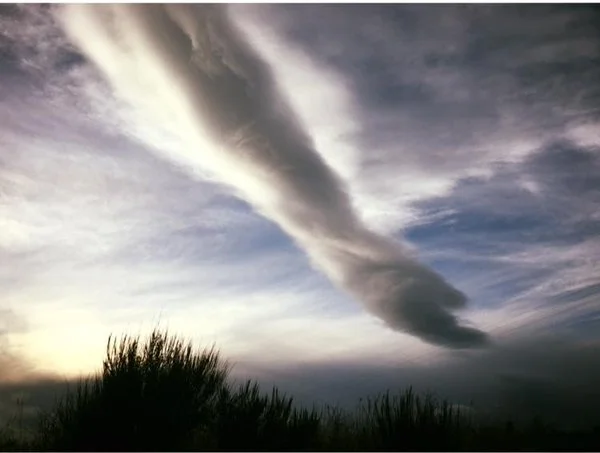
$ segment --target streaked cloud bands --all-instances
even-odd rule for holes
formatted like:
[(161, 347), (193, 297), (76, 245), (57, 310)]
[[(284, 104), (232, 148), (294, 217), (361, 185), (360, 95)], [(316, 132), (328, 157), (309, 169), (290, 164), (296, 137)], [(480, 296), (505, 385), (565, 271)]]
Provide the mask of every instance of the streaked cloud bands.
[[(182, 134), (186, 137), (190, 152), (205, 156), (222, 180), (232, 185), (263, 214), (280, 225), (308, 254), (314, 263), (338, 285), (358, 297), (370, 312), (383, 319), (388, 326), (417, 335), (429, 342), (455, 347), (477, 346), (486, 343), (486, 335), (474, 328), (461, 326), (451, 311), (465, 306), (466, 298), (437, 275), (416, 262), (399, 245), (368, 230), (355, 214), (341, 181), (315, 151), (313, 142), (279, 93), (267, 65), (245, 43), (239, 32), (229, 20), (225, 8), (171, 5), (121, 6), (67, 6), (63, 20), (67, 30), (80, 46), (104, 71), (119, 90), (134, 101), (141, 97), (158, 111), (167, 111), (179, 119)], [(133, 91), (132, 84), (134, 79), (144, 87), (144, 91)], [(205, 136), (212, 143), (201, 147)]]

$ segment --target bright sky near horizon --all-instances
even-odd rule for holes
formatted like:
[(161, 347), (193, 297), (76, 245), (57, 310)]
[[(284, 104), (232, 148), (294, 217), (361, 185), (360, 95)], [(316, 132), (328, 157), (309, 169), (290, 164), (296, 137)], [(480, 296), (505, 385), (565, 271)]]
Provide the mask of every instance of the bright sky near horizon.
[(481, 376), (489, 388), (525, 388), (521, 381), (573, 386), (572, 376), (555, 368), (558, 361), (571, 360), (573, 369), (595, 369), (577, 385), (590, 385), (600, 372), (590, 358), (598, 343), (600, 228), (600, 38), (598, 10), (592, 6), (448, 5), (293, 5), (149, 6), (143, 5), (0, 5), (0, 364), (13, 371), (0, 374), (0, 380), (21, 379), (36, 373), (72, 376), (98, 368), (109, 333), (146, 333), (158, 324), (203, 346), (214, 342), (241, 373), (310, 384), (297, 376), (312, 370), (321, 392), (343, 373), (382, 372), (361, 390), (396, 381), (398, 375), (466, 393), (463, 376)]

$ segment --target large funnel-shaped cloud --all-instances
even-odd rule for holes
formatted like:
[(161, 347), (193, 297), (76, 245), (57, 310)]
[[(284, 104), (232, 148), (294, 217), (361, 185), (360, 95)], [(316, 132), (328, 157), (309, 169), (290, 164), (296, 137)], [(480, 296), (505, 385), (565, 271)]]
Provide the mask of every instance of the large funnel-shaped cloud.
[[(450, 310), (465, 306), (465, 296), (451, 287), (440, 277), (411, 259), (399, 244), (371, 232), (360, 222), (340, 181), (315, 150), (312, 141), (280, 94), (267, 66), (249, 46), (228, 18), (226, 9), (220, 6), (176, 5), (70, 5), (61, 9), (60, 18), (68, 33), (82, 50), (100, 67), (120, 93), (134, 102), (151, 103), (159, 114), (166, 114), (177, 120), (179, 134), (188, 142), (190, 152), (198, 154), (226, 182), (231, 185), (261, 213), (278, 224), (304, 249), (316, 266), (325, 272), (334, 283), (357, 297), (368, 311), (382, 319), (391, 328), (411, 333), (429, 342), (452, 347), (469, 347), (485, 344), (487, 336), (478, 330), (460, 326)], [(207, 136), (213, 146), (205, 147)]]

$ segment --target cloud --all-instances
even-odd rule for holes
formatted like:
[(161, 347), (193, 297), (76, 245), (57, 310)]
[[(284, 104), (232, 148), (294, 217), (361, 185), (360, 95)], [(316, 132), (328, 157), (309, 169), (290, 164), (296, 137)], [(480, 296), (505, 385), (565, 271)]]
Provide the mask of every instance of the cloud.
[(295, 396), (300, 404), (311, 405), (316, 402), (334, 404), (353, 410), (360, 399), (388, 390), (395, 392), (411, 386), (418, 392), (433, 391), (438, 397), (447, 398), (451, 403), (472, 406), (478, 416), (496, 417), (503, 421), (530, 422), (536, 415), (546, 422), (555, 423), (564, 428), (590, 427), (600, 423), (597, 407), (600, 402), (600, 391), (597, 386), (600, 370), (596, 359), (600, 346), (597, 342), (578, 339), (574, 337), (546, 332), (545, 334), (506, 339), (496, 342), (494, 347), (476, 351), (438, 351), (436, 359), (423, 363), (377, 363), (349, 358), (332, 358), (327, 362), (315, 362), (307, 361), (300, 366), (288, 362), (246, 367), (245, 373), (260, 380), (266, 386), (274, 384)]
[[(352, 174), (352, 191), (372, 226), (384, 225), (388, 233), (409, 225), (420, 217), (410, 204), (428, 198), (448, 194), (457, 180), (492, 173), (497, 162), (517, 162), (544, 144), (566, 134), (597, 141), (599, 89), (594, 80), (600, 77), (600, 49), (597, 38), (598, 11), (593, 8), (538, 5), (258, 5), (244, 4), (235, 7), (236, 17), (254, 32), (258, 30), (281, 43), (279, 47), (310, 55), (313, 62), (336, 74), (345, 93), (350, 93), (349, 107), (354, 145), (360, 151), (360, 165)], [(259, 49), (280, 73), (279, 67), (296, 68), (295, 61), (282, 52), (263, 46)], [(321, 117), (319, 109), (307, 109), (303, 116)]]
[(133, 102), (151, 106), (165, 116), (177, 117), (179, 131), (186, 139), (191, 153), (201, 157), (226, 183), (231, 185), (261, 213), (278, 224), (306, 251), (314, 264), (325, 272), (333, 282), (358, 297), (369, 311), (382, 319), (391, 328), (409, 332), (429, 342), (457, 348), (484, 345), (488, 337), (476, 328), (460, 326), (452, 311), (466, 306), (465, 296), (450, 286), (439, 276), (417, 263), (396, 243), (370, 232), (359, 220), (339, 178), (326, 164), (315, 150), (311, 139), (276, 88), (268, 67), (245, 42), (223, 8), (183, 6), (73, 6), (61, 10), (61, 18), (69, 35), (104, 72), (123, 95)]
[[(194, 57), (183, 71), (178, 52), (169, 52), (170, 66), (156, 49), (168, 41), (176, 51), (191, 40), (152, 6), (138, 18), (112, 13), (111, 6), (88, 6), (108, 18), (104, 23), (82, 20), (81, 45), (111, 76), (106, 78), (64, 35), (48, 12), (62, 6), (0, 5), (0, 328), (27, 320), (27, 328), (0, 334), (0, 379), (19, 380), (45, 367), (72, 374), (96, 367), (108, 334), (154, 327), (158, 317), (173, 330), (203, 344), (215, 341), (242, 370), (262, 369), (265, 379), (276, 379), (308, 394), (354, 401), (354, 397), (400, 385), (419, 384), (466, 403), (471, 399), (530, 413), (545, 400), (557, 405), (541, 412), (590, 413), (597, 394), (585, 369), (598, 348), (584, 344), (598, 332), (598, 173), (598, 12), (592, 8), (563, 6), (265, 5), (227, 6), (233, 29), (242, 29), (243, 50), (217, 16), (208, 21), (212, 46), (222, 48), (196, 75), (208, 87), (206, 104), (197, 110), (198, 80), (187, 73), (208, 62)], [(406, 334), (414, 330), (426, 341), (460, 344), (470, 338), (458, 338), (452, 310), (426, 300), (464, 300), (439, 275), (468, 295), (474, 310), (464, 310), (461, 323), (486, 331), (499, 346), (455, 356)], [(266, 135), (284, 166), (293, 158), (294, 165), (283, 170), (249, 145), (225, 147), (228, 131), (251, 116), (256, 140)], [(374, 318), (310, 267), (302, 250), (339, 285), (368, 304)], [(161, 39), (147, 32), (148, 21), (170, 29)], [(420, 260), (439, 274), (414, 264), (409, 247), (417, 248)], [(233, 110), (239, 112), (215, 139), (214, 132)], [(435, 284), (395, 285), (401, 276)], [(572, 336), (559, 341), (539, 339), (549, 332)], [(187, 32), (197, 8), (179, 21)], [(399, 236), (402, 245), (369, 231)], [(380, 327), (383, 318), (405, 333)], [(103, 30), (114, 22), (119, 22), (107, 40)], [(240, 81), (250, 89), (226, 92)], [(296, 146), (279, 151), (292, 135)], [(298, 363), (311, 364), (304, 375)], [(108, 80), (120, 90), (118, 98)]]
[(26, 431), (35, 432), (38, 428), (38, 415), (40, 410), (50, 410), (54, 406), (57, 397), (62, 396), (72, 383), (67, 381), (61, 381), (53, 377), (38, 377), (28, 381), (0, 382), (0, 424), (3, 428), (12, 427), (17, 433), (22, 429)]
[(22, 357), (18, 349), (12, 344), (11, 339), (12, 334), (24, 331), (27, 327), (22, 318), (15, 313), (14, 310), (0, 307), (0, 383), (14, 382), (28, 379), (34, 374), (32, 372), (34, 368), (30, 362)]
[[(414, 207), (422, 213), (420, 223), (405, 230), (406, 238), (419, 246), (423, 259), (434, 268), (444, 272), (449, 279), (467, 290), (482, 312), (471, 317), (497, 337), (501, 331), (513, 332), (517, 329), (542, 332), (546, 330), (577, 332), (584, 336), (592, 336), (600, 298), (599, 281), (595, 267), (596, 257), (600, 252), (598, 217), (600, 202), (599, 180), (600, 162), (597, 145), (583, 146), (564, 139), (556, 139), (544, 144), (519, 162), (497, 165), (494, 172), (486, 177), (460, 179), (448, 194), (419, 202)], [(490, 315), (490, 322), (482, 320)]]

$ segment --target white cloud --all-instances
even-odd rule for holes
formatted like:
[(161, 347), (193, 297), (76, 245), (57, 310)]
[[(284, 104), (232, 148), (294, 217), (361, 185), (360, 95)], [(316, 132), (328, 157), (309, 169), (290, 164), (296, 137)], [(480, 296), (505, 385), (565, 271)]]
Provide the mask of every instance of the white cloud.
[[(170, 156), (191, 166), (210, 165), (213, 171), (235, 188), (264, 215), (277, 223), (303, 247), (313, 263), (327, 274), (333, 282), (363, 300), (367, 309), (395, 329), (409, 331), (429, 341), (462, 347), (484, 341), (484, 335), (473, 328), (461, 328), (449, 310), (464, 306), (464, 296), (447, 285), (442, 278), (411, 260), (400, 246), (368, 231), (354, 213), (344, 188), (314, 150), (310, 139), (285, 105), (269, 76), (269, 69), (239, 37), (223, 9), (184, 7), (82, 7), (68, 6), (61, 16), (66, 30), (103, 71), (126, 99), (153, 110), (159, 122), (175, 117), (177, 129), (187, 140), (189, 150), (184, 154)], [(193, 14), (197, 23), (191, 28), (186, 18)]]
[[(217, 147), (189, 116), (176, 83), (160, 84), (164, 77), (179, 77), (176, 71), (162, 73), (152, 51), (114, 53), (113, 45), (91, 20), (71, 23), (83, 37), (97, 32), (103, 39), (85, 41), (85, 46), (133, 103), (124, 102), (91, 64), (83, 63), (59, 72), (49, 71), (67, 44), (46, 13), (31, 11), (36, 20), (11, 24), (11, 40), (20, 41), (26, 71), (45, 81), (37, 91), (12, 90), (0, 107), (4, 125), (0, 126), (0, 288), (3, 306), (15, 308), (33, 324), (31, 330), (17, 335), (32, 357), (68, 372), (98, 365), (107, 334), (152, 327), (161, 309), (175, 332), (205, 343), (215, 340), (231, 357), (245, 361), (296, 360), (313, 361), (344, 360), (421, 362), (440, 358), (441, 353), (409, 336), (383, 329), (380, 322), (361, 313), (349, 298), (336, 292), (317, 274), (311, 272), (304, 256), (263, 237), (270, 224), (245, 207), (230, 206), (232, 188), (221, 185), (214, 167), (224, 166)], [(470, 122), (464, 112), (415, 111), (399, 102), (390, 108), (365, 103), (355, 81), (369, 70), (347, 74), (286, 37), (277, 18), (254, 6), (240, 5), (231, 8), (252, 44), (270, 65), (279, 88), (314, 141), (316, 150), (346, 183), (357, 214), (374, 231), (387, 234), (409, 226), (439, 220), (424, 217), (411, 203), (448, 193), (459, 179), (472, 175), (494, 175), (494, 162), (520, 162), (556, 131), (543, 130), (544, 119), (498, 95), (497, 119)], [(566, 268), (554, 281), (538, 282), (498, 308), (467, 310), (465, 320), (494, 333), (499, 339), (594, 310), (595, 301), (591, 297), (565, 308), (545, 306), (549, 297), (590, 284), (596, 250), (591, 242), (578, 247), (527, 248), (516, 254), (478, 256), (464, 250), (458, 260), (478, 259), (531, 268)], [(474, 91), (512, 86), (510, 80), (483, 77), (478, 81), (459, 71), (425, 71), (423, 56), (449, 41), (449, 47), (466, 44), (451, 16), (443, 30), (456, 36), (404, 42), (391, 30), (365, 24), (378, 46), (367, 40), (357, 46), (331, 41), (331, 51), (357, 61), (377, 49), (387, 52), (398, 81), (425, 82), (442, 102), (470, 102)], [(454, 281), (477, 301), (478, 291), (515, 277), (513, 272), (498, 271)], [(232, 180), (263, 204), (271, 194), (241, 166), (230, 166)], [(595, 122), (575, 122), (567, 128), (572, 139), (585, 146), (598, 143)], [(343, 13), (338, 23), (325, 13), (320, 19), (348, 30), (348, 17)], [(425, 256), (457, 259), (457, 250), (438, 250)], [(355, 242), (350, 253), (379, 255)], [(132, 42), (145, 50), (152, 49), (139, 33)], [(267, 250), (252, 250), (254, 242), (268, 241)], [(166, 103), (155, 105), (154, 96), (163, 92)], [(251, 250), (236, 260), (237, 247)], [(320, 234), (318, 229), (303, 240), (310, 242)], [(516, 182), (536, 190), (525, 178)], [(128, 41), (117, 39), (116, 49)], [(162, 92), (155, 84), (170, 87)], [(477, 120), (477, 110), (468, 113)]]

